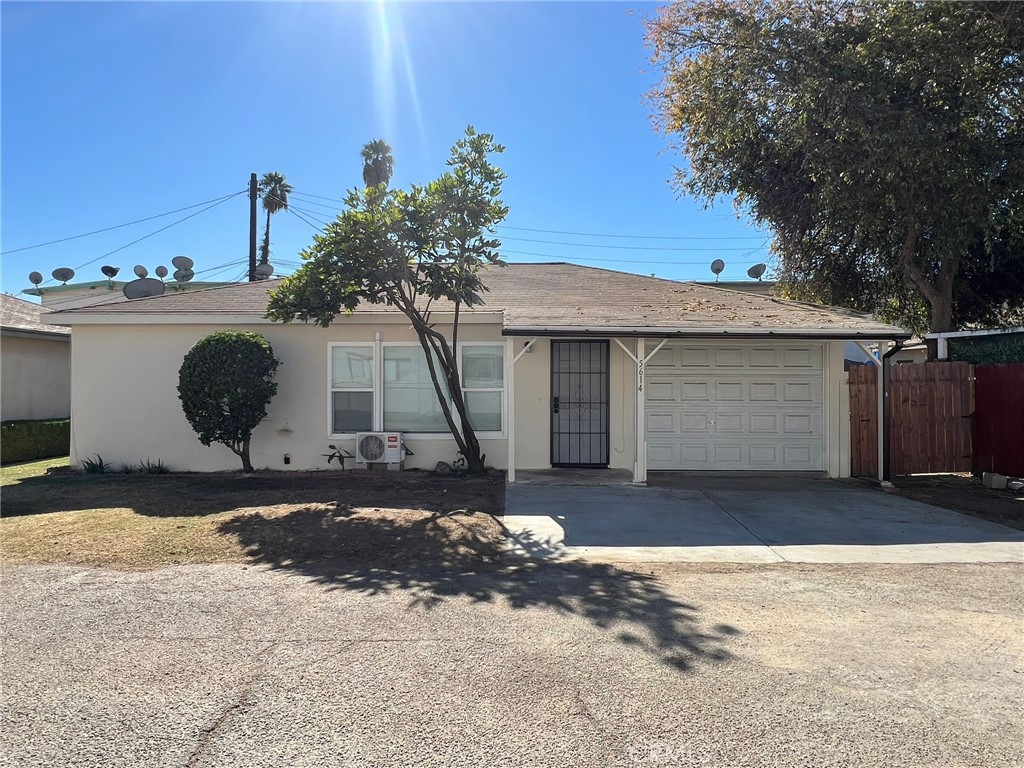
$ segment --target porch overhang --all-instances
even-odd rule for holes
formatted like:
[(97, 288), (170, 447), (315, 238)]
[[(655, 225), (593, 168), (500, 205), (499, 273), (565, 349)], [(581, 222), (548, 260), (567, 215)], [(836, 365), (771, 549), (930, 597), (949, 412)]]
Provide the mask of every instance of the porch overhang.
[(902, 341), (911, 338), (910, 332), (797, 329), (717, 328), (694, 329), (665, 327), (603, 327), (581, 326), (577, 327), (525, 326), (504, 326), (501, 335), (513, 337), (521, 336), (558, 338), (562, 337), (631, 338), (647, 338), (652, 339), (673, 338), (755, 340), (762, 339), (785, 339), (833, 341), (879, 340)]

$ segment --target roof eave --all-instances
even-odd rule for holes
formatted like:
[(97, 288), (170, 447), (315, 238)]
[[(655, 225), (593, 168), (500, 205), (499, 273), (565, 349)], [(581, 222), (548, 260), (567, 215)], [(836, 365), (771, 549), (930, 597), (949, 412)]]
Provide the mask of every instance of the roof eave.
[(894, 340), (905, 340), (911, 337), (910, 333), (897, 328), (865, 330), (805, 329), (723, 328), (711, 328), (691, 329), (664, 327), (521, 326), (506, 326), (502, 332), (504, 336), (599, 337), (610, 337), (706, 338), (754, 339), (777, 338), (829, 340), (889, 339)]

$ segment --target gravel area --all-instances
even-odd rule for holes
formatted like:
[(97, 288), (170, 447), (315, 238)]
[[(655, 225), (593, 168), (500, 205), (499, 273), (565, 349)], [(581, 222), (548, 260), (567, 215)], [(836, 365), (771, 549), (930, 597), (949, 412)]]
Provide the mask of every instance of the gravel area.
[(11, 566), (3, 572), (2, 766), (671, 766), (1019, 766), (1024, 764), (1024, 662), (1022, 573), (1020, 565), (708, 565), (639, 567), (534, 562), (458, 571), (388, 565), (189, 565), (134, 572), (64, 566)]

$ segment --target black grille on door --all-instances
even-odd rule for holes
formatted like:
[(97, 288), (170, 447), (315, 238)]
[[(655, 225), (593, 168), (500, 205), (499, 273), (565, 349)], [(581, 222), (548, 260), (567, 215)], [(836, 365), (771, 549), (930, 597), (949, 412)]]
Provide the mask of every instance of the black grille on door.
[(608, 341), (551, 341), (551, 463), (555, 466), (606, 467), (609, 462), (609, 347)]

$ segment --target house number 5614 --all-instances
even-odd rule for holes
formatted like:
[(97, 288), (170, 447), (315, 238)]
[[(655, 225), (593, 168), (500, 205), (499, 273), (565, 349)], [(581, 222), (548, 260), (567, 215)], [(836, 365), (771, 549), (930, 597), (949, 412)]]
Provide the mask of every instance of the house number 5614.
[(645, 361), (640, 361), (637, 368), (638, 376), (638, 392), (642, 392), (643, 390), (645, 367)]

